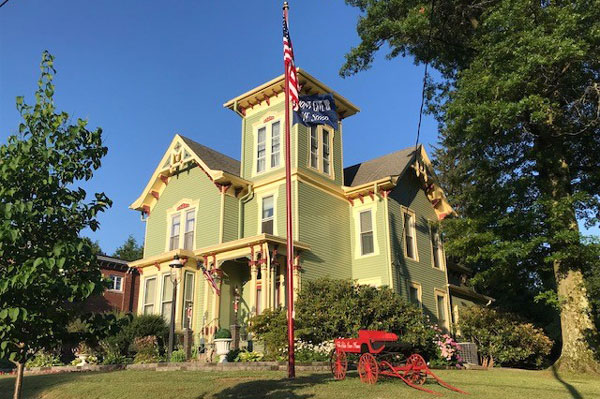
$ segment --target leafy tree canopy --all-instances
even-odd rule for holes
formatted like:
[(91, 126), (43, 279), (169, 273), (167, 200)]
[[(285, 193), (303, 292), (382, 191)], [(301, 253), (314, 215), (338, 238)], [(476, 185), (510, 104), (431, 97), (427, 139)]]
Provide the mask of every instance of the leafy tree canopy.
[[(68, 333), (67, 328), (73, 312), (73, 303), (83, 301), (91, 295), (102, 293), (104, 286), (91, 242), (79, 236), (82, 230), (88, 228), (94, 231), (99, 227), (97, 216), (111, 205), (111, 201), (102, 193), (96, 193), (91, 200), (78, 183), (91, 179), (108, 149), (102, 145), (102, 129), (88, 130), (86, 120), (71, 120), (67, 113), (57, 111), (53, 100), (55, 88), (52, 81), (55, 72), (53, 56), (44, 51), (41, 64), (41, 75), (35, 95), (35, 105), (26, 105), (22, 97), (17, 97), (17, 107), (23, 119), (17, 135), (10, 136), (7, 143), (0, 146), (0, 358), (6, 357), (15, 362), (22, 377), (22, 364), (35, 352), (58, 345)], [(17, 378), (16, 398), (19, 394), (21, 378)]]
[(479, 272), (474, 281), (498, 299), (499, 304), (532, 317), (549, 328), (560, 317), (561, 365), (568, 369), (600, 369), (593, 359), (591, 344), (597, 333), (589, 313), (590, 307), (584, 286), (583, 272), (597, 261), (578, 229), (578, 219), (590, 226), (598, 223), (600, 208), (600, 85), (600, 1), (579, 0), (567, 1), (489, 0), (461, 1), (435, 0), (431, 2), (408, 0), (345, 0), (365, 12), (356, 26), (362, 42), (350, 51), (341, 72), (344, 77), (368, 68), (381, 47), (390, 48), (388, 58), (410, 54), (417, 63), (428, 62), (442, 74), (439, 81), (427, 80), (428, 109), (436, 115), (440, 123), (441, 146), (435, 155), (442, 182), (459, 217), (445, 223), (448, 254)]
[(137, 241), (133, 235), (129, 235), (127, 239), (121, 246), (117, 248), (113, 254), (113, 256), (124, 260), (131, 261), (143, 258), (143, 246), (137, 243)]

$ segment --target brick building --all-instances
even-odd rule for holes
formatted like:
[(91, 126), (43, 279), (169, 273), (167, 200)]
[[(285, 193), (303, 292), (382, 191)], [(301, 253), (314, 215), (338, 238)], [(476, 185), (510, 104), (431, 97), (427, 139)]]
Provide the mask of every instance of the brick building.
[(85, 305), (85, 310), (95, 312), (103, 312), (116, 310), (135, 313), (137, 308), (139, 287), (139, 274), (137, 270), (128, 266), (127, 261), (118, 258), (102, 255), (98, 255), (98, 259), (102, 275), (111, 280), (111, 286), (100, 296), (96, 296), (89, 298)]

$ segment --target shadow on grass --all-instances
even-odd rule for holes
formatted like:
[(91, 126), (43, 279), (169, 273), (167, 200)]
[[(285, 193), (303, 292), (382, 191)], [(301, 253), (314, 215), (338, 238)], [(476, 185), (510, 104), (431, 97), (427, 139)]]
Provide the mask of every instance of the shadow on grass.
[[(72, 381), (78, 378), (83, 373), (77, 372), (71, 373), (63, 373), (36, 375), (26, 375), (23, 382), (22, 399), (37, 399), (43, 396), (44, 392), (52, 388)], [(0, 378), (0, 399), (12, 398), (14, 390), (15, 378), (13, 377), (6, 377), (4, 378)], [(100, 374), (100, 372), (85, 372), (85, 374)]]
[(326, 383), (331, 380), (331, 375), (327, 374), (312, 374), (307, 376), (301, 376), (294, 379), (267, 379), (244, 382), (225, 389), (214, 396), (218, 399), (244, 399), (257, 398), (280, 399), (305, 399), (313, 397), (315, 394), (301, 394), (297, 393), (298, 390), (307, 387), (312, 387)]
[(558, 373), (557, 368), (555, 364), (553, 364), (551, 368), (554, 378), (562, 384), (568, 390), (571, 395), (572, 399), (583, 399), (583, 397), (577, 390), (574, 386), (568, 383), (562, 379)]

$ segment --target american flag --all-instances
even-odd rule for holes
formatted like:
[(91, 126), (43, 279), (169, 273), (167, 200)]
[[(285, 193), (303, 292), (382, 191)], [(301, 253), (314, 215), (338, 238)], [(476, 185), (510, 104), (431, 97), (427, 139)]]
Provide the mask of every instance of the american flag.
[(217, 295), (220, 295), (220, 291), (214, 279), (211, 274), (207, 269), (204, 264), (200, 263), (200, 268), (201, 268), (206, 280), (208, 281)]
[(289, 88), (289, 93), (292, 103), (294, 111), (298, 111), (298, 101), (299, 103), (298, 94), (298, 83), (296, 69), (294, 63), (294, 59), (293, 48), (289, 32), (287, 20), (287, 10), (284, 10), (283, 19), (283, 40), (284, 64), (286, 69)]

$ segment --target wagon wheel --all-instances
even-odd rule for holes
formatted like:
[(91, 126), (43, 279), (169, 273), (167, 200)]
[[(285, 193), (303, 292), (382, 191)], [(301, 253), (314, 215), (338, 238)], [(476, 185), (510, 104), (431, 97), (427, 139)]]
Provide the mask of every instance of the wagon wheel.
[(374, 384), (378, 381), (379, 367), (377, 361), (373, 355), (369, 353), (364, 353), (360, 357), (358, 365), (358, 371), (360, 379), (363, 383)]
[(406, 360), (406, 366), (411, 366), (407, 368), (406, 376), (407, 380), (416, 385), (422, 385), (426, 382), (427, 376), (427, 365), (424, 359), (421, 355), (417, 354), (413, 354)]
[(334, 349), (330, 356), (330, 368), (335, 380), (341, 380), (345, 379), (348, 367), (348, 362), (346, 353), (342, 351), (338, 351)]

